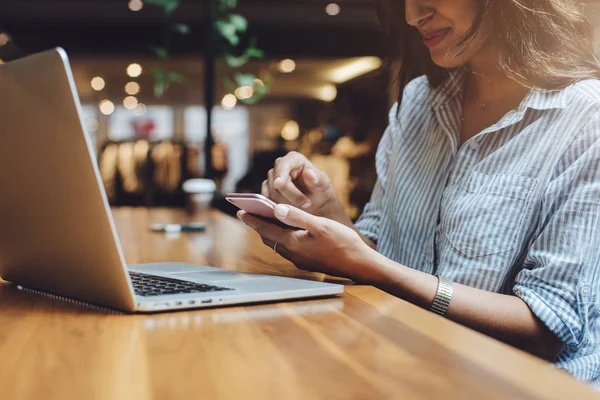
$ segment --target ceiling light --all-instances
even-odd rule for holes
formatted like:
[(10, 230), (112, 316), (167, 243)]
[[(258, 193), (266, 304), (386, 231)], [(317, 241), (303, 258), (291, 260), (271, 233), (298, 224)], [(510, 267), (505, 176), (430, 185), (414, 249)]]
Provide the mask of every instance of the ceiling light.
[(140, 89), (140, 85), (136, 82), (131, 81), (133, 82), (128, 82), (125, 86), (125, 92), (130, 95), (135, 95), (139, 93)]
[(296, 121), (290, 120), (285, 123), (281, 131), (281, 134), (282, 138), (288, 141), (296, 140), (299, 136), (299, 132), (300, 132), (298, 123)]
[(223, 98), (221, 102), (221, 106), (226, 110), (230, 110), (232, 109), (236, 106), (237, 102), (236, 96), (232, 94), (228, 94), (223, 97)]
[(136, 97), (132, 96), (127, 96), (123, 101), (123, 106), (129, 110), (132, 110), (136, 108), (138, 104), (138, 101)]
[(331, 16), (335, 16), (339, 14), (341, 10), (341, 7), (336, 3), (331, 3), (327, 5), (325, 9), (326, 13)]
[(250, 86), (241, 86), (235, 90), (235, 95), (238, 99), (243, 100), (251, 98), (254, 94), (254, 89)]
[(131, 78), (139, 77), (143, 71), (141, 66), (139, 65), (141, 64), (133, 63), (128, 66), (126, 71), (128, 76), (133, 77)]
[(378, 69), (382, 64), (381, 58), (375, 57), (362, 57), (360, 58), (355, 58), (336, 68), (331, 69), (327, 74), (327, 79), (339, 84), (348, 81), (366, 73)]
[(296, 67), (296, 63), (291, 59), (285, 59), (280, 62), (278, 66), (278, 70), (283, 73), (290, 73), (294, 71)]
[(99, 91), (103, 90), (105, 86), (105, 82), (104, 79), (98, 76), (91, 79), (91, 86), (94, 90)]
[(114, 105), (111, 101), (107, 100), (104, 100), (100, 102), (99, 107), (102, 114), (107, 115), (111, 115), (114, 111), (115, 107)]
[(0, 46), (3, 46), (7, 44), (11, 39), (9, 35), (5, 33), (0, 33)]
[(142, 1), (140, 0), (130, 0), (128, 6), (130, 10), (135, 12), (140, 11), (143, 7), (144, 5)]
[(316, 95), (317, 98), (323, 101), (330, 102), (334, 100), (337, 96), (337, 90), (335, 86), (330, 84), (327, 84), (318, 89)]

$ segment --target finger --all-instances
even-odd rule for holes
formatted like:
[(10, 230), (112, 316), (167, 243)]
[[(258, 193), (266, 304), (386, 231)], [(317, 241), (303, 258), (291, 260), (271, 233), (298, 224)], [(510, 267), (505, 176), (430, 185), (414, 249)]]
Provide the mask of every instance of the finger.
[(273, 188), (273, 169), (271, 169), (268, 171), (267, 178), (267, 182), (269, 189)]
[[(303, 193), (301, 189), (297, 187), (294, 181), (301, 175), (309, 162), (306, 158), (298, 153), (292, 152), (282, 158), (277, 159), (272, 174), (273, 180), (270, 188), (279, 192), (287, 201), (280, 202), (288, 203), (306, 209), (311, 206), (311, 202), (307, 196)], [(313, 170), (310, 175), (313, 177), (316, 176)], [(313, 182), (312, 178), (307, 178), (308, 181)]]
[(279, 226), (256, 217), (244, 211), (238, 211), (237, 216), (242, 222), (258, 233), (261, 237), (275, 242), (276, 241), (282, 243), (287, 240), (290, 233), (288, 229)]
[[(285, 246), (278, 242), (274, 242), (268, 239), (262, 238), (263, 243), (268, 247), (275, 251), (278, 255), (289, 261), (293, 263), (300, 269), (309, 271), (311, 269), (300, 267), (296, 265), (294, 253), (287, 249)], [(275, 250), (275, 243), (277, 243), (277, 246)]]
[(274, 168), (274, 176), (273, 187), (277, 189), (283, 188), (286, 183), (297, 178), (304, 167), (305, 162), (309, 161), (299, 153), (295, 152), (289, 152), (287, 155), (280, 159), (276, 160)]
[(323, 229), (324, 223), (322, 218), (315, 216), (299, 209), (288, 205), (278, 204), (275, 208), (275, 217), (286, 225), (307, 230), (310, 232), (317, 232)]
[(264, 180), (261, 185), (261, 194), (266, 197), (269, 198), (270, 198), (268, 182), (268, 180)]
[(299, 176), (292, 182), (288, 182), (283, 189), (279, 189), (287, 197), (297, 196), (292, 204), (303, 209), (308, 209), (312, 204), (309, 197), (310, 195), (326, 191), (330, 186), (327, 176), (307, 161), (304, 166)]
[(308, 193), (322, 192), (328, 189), (330, 185), (327, 175), (309, 163), (310, 164), (306, 165), (298, 179), (298, 184)]
[(261, 238), (264, 245), (265, 244), (268, 248), (269, 246), (272, 250), (276, 251), (275, 245), (276, 243), (278, 244), (278, 248), (282, 246), (279, 246), (278, 242), (273, 241), (265, 238), (263, 238), (265, 237)]
[(311, 202), (305, 194), (300, 191), (295, 185), (292, 181), (288, 181), (285, 186), (279, 189), (274, 189), (284, 198), (288, 200), (284, 202), (282, 200), (278, 203), (288, 203), (301, 208), (306, 209), (311, 206)]
[(288, 202), (285, 197), (281, 195), (281, 194), (273, 185), (274, 178), (273, 169), (270, 169), (268, 172), (267, 183), (269, 195), (269, 198), (277, 203), (286, 203)]
[[(290, 152), (283, 158), (276, 160), (274, 171), (274, 188), (279, 189), (283, 189), (289, 182), (298, 180), (301, 185), (300, 192), (308, 191), (309, 192), (319, 191), (329, 188), (328, 179), (326, 175), (315, 167), (306, 157), (299, 153), (295, 152)], [(296, 187), (297, 185), (292, 186)]]

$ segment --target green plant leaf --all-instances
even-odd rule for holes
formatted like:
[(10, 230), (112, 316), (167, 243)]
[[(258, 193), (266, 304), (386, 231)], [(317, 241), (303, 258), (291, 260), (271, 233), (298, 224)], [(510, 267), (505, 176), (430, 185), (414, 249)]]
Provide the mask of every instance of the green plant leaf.
[(185, 82), (185, 78), (181, 73), (173, 72), (169, 72), (168, 74), (167, 72), (166, 78), (167, 82), (174, 82), (182, 84)]
[(251, 98), (240, 100), (246, 104), (256, 104), (266, 96), (267, 92), (261, 92), (255, 91), (255, 93)]
[(222, 37), (229, 42), (232, 46), (236, 46), (240, 40), (237, 35), (237, 31), (234, 25), (230, 23), (225, 21), (220, 20), (215, 22), (215, 27)]
[(225, 77), (222, 77), (221, 82), (223, 86), (227, 91), (232, 93), (237, 89), (238, 85), (228, 77), (227, 76), (223, 76)]
[(171, 14), (178, 8), (180, 4), (180, 0), (144, 0), (144, 3), (156, 6), (160, 8), (167, 14)]
[(228, 41), (232, 46), (236, 46), (239, 44), (240, 40), (238, 36), (236, 35), (232, 35), (226, 38)]
[(153, 75), (155, 80), (157, 81), (161, 80), (160, 81), (164, 80), (165, 76), (165, 72), (160, 68), (155, 68), (153, 71)]
[(167, 14), (171, 14), (179, 7), (180, 3), (178, 0), (172, 0), (166, 5), (164, 9)]
[(249, 73), (243, 73), (237, 72), (234, 74), (234, 78), (236, 82), (239, 86), (253, 86), (254, 82), (254, 79), (256, 79), (256, 75)]
[(188, 35), (191, 31), (191, 29), (189, 25), (181, 23), (174, 23), (171, 25), (171, 29), (174, 31), (183, 35)]
[(235, 28), (238, 32), (244, 32), (247, 30), (248, 24), (247, 19), (244, 17), (238, 14), (231, 14), (229, 17), (229, 21)]
[(265, 57), (265, 55), (264, 51), (254, 47), (250, 47), (248, 48), (247, 48), (245, 54), (250, 58), (256, 58), (261, 59)]
[(155, 97), (160, 98), (162, 97), (168, 88), (168, 83), (165, 78), (165, 73), (161, 68), (156, 68), (153, 70), (154, 82), (154, 93)]
[(228, 66), (235, 69), (235, 68), (239, 68), (248, 62), (249, 58), (245, 54), (240, 56), (235, 56), (231, 54), (226, 54), (225, 57), (226, 62)]
[(154, 82), (154, 93), (155, 97), (160, 98), (164, 95), (169, 88), (172, 82), (180, 83), (181, 84), (185, 82), (185, 77), (181, 73), (175, 72), (167, 72), (160, 68), (156, 68), (153, 70)]
[(220, 8), (233, 8), (237, 7), (238, 1), (236, 0), (219, 0), (219, 4)]
[(150, 49), (159, 59), (163, 60), (167, 60), (169, 57), (169, 53), (167, 49), (161, 46), (154, 46), (150, 47)]
[(169, 85), (164, 82), (155, 82), (154, 89), (154, 94), (156, 98), (162, 98), (167, 89), (168, 86)]
[(260, 97), (255, 95), (249, 98), (241, 100), (243, 103), (251, 105), (255, 104), (259, 102), (261, 98)]
[(262, 82), (263, 80), (264, 85), (268, 87), (273, 83), (274, 79), (273, 75), (269, 73), (268, 73), (262, 77)]
[(265, 85), (254, 85), (255, 94), (264, 96), (265, 95), (268, 93), (268, 87)]

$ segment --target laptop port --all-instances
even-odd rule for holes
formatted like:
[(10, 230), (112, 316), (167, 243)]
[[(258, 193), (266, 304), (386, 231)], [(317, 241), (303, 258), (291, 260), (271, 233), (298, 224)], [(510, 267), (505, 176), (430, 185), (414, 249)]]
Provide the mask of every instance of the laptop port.
[(178, 301), (174, 304), (177, 306), (181, 306), (183, 303), (180, 301)]
[(194, 305), (196, 303), (195, 300), (191, 300), (189, 301), (188, 302), (189, 305)]
[(207, 304), (212, 303), (212, 299), (208, 299), (206, 300), (202, 300), (201, 303), (203, 304)]

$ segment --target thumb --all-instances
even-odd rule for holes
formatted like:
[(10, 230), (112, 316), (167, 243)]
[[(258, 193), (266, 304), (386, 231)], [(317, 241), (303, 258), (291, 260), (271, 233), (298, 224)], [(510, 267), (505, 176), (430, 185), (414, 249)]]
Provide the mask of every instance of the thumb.
[(321, 218), (289, 205), (278, 204), (275, 208), (275, 215), (278, 220), (289, 226), (307, 230), (312, 233), (322, 225)]

